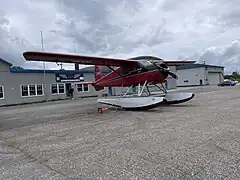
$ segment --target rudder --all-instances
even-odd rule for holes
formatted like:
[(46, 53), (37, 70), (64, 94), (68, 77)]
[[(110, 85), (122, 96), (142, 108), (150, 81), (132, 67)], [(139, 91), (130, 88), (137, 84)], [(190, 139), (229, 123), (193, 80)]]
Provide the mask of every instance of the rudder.
[[(101, 71), (100, 67), (96, 65), (95, 64), (94, 70), (95, 68), (95, 82), (102, 78), (104, 75)], [(105, 88), (103, 87), (94, 86), (95, 90), (98, 91), (102, 90)]]
[(99, 66), (95, 65), (95, 81), (96, 81), (103, 77), (104, 75), (101, 71)]

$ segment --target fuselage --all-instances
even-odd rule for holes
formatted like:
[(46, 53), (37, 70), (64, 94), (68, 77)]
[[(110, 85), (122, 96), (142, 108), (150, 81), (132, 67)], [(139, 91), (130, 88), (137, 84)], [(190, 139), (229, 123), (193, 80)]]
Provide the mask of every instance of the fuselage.
[[(94, 83), (94, 86), (99, 87), (117, 87), (121, 86), (126, 87), (131, 86), (135, 86), (139, 84), (144, 84), (146, 80), (149, 83), (155, 84), (162, 83), (164, 82), (168, 75), (169, 74), (165, 71), (159, 68), (155, 65), (154, 64), (149, 62), (150, 61), (139, 61), (137, 66), (133, 67), (129, 66), (130, 67), (121, 67), (117, 69), (115, 69), (111, 72), (105, 75), (99, 79)], [(164, 64), (159, 64), (166, 70), (169, 68)]]

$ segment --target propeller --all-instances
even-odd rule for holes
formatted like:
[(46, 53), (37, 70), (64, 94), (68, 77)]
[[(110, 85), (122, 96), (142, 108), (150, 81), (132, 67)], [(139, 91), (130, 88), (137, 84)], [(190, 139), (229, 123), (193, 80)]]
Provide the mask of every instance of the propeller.
[(157, 68), (163, 72), (164, 72), (171, 76), (175, 79), (178, 79), (178, 76), (172, 72), (170, 72), (169, 67), (166, 66), (168, 65), (161, 63), (163, 64), (160, 64), (156, 62), (152, 62), (152, 64), (154, 64)]
[(168, 71), (170, 72), (167, 73), (175, 79), (178, 79), (178, 76), (172, 72)]

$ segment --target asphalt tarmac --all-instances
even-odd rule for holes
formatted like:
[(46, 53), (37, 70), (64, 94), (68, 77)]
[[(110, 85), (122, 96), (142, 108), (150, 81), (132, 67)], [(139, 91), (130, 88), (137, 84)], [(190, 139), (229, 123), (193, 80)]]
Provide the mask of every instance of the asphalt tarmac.
[(240, 87), (203, 87), (183, 90), (196, 93), (195, 98), (182, 104), (161, 107), (145, 112), (135, 112), (111, 109), (107, 109), (102, 115), (97, 112), (97, 107), (101, 107), (94, 98), (70, 100), (6, 107), (0, 107), (0, 179), (8, 180), (13, 179), (23, 180), (34, 179), (58, 180), (77, 179), (91, 180), (100, 179), (129, 179), (160, 180), (168, 179), (212, 179), (227, 179), (232, 180), (240, 178)]

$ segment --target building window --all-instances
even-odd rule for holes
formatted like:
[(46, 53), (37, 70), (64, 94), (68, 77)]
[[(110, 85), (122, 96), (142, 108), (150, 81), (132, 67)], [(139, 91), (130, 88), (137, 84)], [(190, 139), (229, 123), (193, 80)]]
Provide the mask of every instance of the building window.
[(78, 92), (82, 92), (83, 90), (83, 84), (78, 84), (77, 87)]
[(22, 85), (21, 88), (21, 96), (24, 96), (22, 97), (28, 96), (28, 85)]
[(57, 84), (52, 84), (51, 87), (51, 93), (54, 94), (65, 94), (65, 84), (55, 83)]
[(43, 85), (37, 85), (37, 95), (39, 96), (43, 95)]
[(35, 85), (29, 85), (29, 92), (30, 96), (35, 96), (36, 94), (36, 89)]
[(60, 94), (64, 94), (65, 92), (65, 84), (57, 84), (59, 85), (58, 88), (58, 93)]
[(58, 93), (58, 89), (57, 86), (58, 88), (57, 84), (52, 84), (51, 90), (52, 94), (57, 94)]
[(24, 97), (40, 96), (42, 96), (44, 94), (43, 91), (43, 85), (41, 84), (33, 84), (29, 85), (21, 85), (21, 96)]
[(1, 84), (0, 87), (0, 99), (4, 99), (4, 88)]
[(89, 92), (89, 85), (87, 84), (78, 84), (77, 87), (78, 92)]

